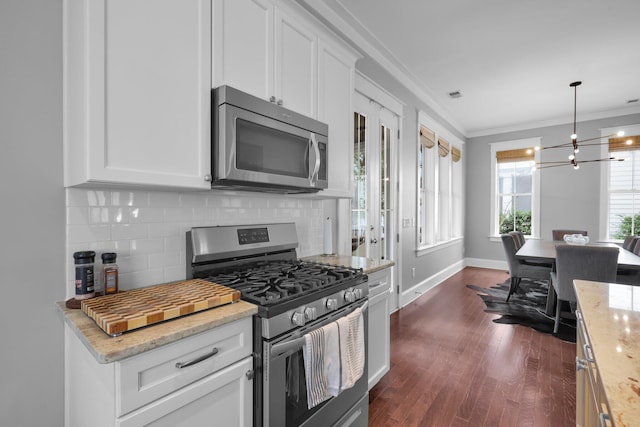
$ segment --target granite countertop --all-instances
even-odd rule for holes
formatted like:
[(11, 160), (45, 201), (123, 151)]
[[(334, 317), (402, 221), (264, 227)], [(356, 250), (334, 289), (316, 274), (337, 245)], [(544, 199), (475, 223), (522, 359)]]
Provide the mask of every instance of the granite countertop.
[(304, 257), (301, 259), (308, 261), (336, 265), (345, 266), (355, 268), (361, 268), (365, 274), (369, 274), (394, 266), (396, 262), (385, 260), (377, 260), (364, 257), (360, 257), (348, 255), (314, 255), (316, 256)]
[(66, 323), (84, 344), (99, 363), (108, 363), (118, 361), (201, 332), (250, 316), (257, 312), (257, 306), (244, 301), (239, 301), (232, 303), (131, 331), (116, 337), (111, 337), (98, 327), (94, 321), (79, 309), (70, 309), (66, 307), (64, 302), (58, 302), (57, 305)]
[(586, 331), (591, 343), (592, 352), (599, 371), (613, 421), (617, 427), (637, 426), (640, 419), (640, 287), (626, 285), (575, 280), (575, 288)]

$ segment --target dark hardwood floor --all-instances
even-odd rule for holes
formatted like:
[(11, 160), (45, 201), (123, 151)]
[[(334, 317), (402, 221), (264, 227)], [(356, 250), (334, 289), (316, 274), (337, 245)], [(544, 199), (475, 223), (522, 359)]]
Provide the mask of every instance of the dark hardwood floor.
[(503, 271), (468, 267), (391, 316), (391, 369), (370, 392), (369, 426), (474, 426), (547, 426), (552, 427), (575, 426), (575, 345), (519, 325), (496, 324), (491, 321), (498, 316), (483, 312), (485, 307), (480, 297), (465, 285), (470, 284), (487, 287), (503, 282), (509, 275)]

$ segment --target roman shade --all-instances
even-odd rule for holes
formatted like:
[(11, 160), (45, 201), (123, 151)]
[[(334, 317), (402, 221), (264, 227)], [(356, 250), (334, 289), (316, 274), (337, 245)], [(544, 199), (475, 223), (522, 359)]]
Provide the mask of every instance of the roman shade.
[(436, 139), (435, 138), (435, 132), (431, 131), (431, 130), (424, 126), (420, 125), (420, 142), (424, 147), (429, 149), (434, 147)]
[(452, 146), (451, 154), (452, 156), (452, 160), (453, 162), (457, 162), (460, 161), (461, 157), (461, 151), (458, 147), (454, 146)]
[(441, 157), (445, 157), (448, 155), (450, 151), (450, 147), (449, 142), (439, 137), (438, 140), (438, 152), (440, 156)]
[(521, 149), (517, 149), (501, 151), (496, 151), (496, 159), (498, 163), (514, 162), (521, 161), (534, 161), (534, 150), (531, 148), (523, 148)]
[[(636, 150), (640, 149), (640, 135), (635, 135), (637, 136), (609, 138), (609, 152), (626, 151)], [(632, 144), (628, 145), (625, 142), (629, 140), (632, 140)]]

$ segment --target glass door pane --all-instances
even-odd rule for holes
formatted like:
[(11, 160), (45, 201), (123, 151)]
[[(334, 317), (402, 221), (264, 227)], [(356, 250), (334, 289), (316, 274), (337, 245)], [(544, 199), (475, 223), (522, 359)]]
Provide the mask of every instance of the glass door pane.
[(354, 151), (353, 172), (354, 180), (352, 202), (352, 255), (357, 256), (366, 256), (366, 238), (367, 216), (367, 155), (366, 151), (367, 145), (367, 136), (368, 132), (367, 127), (368, 118), (363, 114), (356, 112), (354, 114)]

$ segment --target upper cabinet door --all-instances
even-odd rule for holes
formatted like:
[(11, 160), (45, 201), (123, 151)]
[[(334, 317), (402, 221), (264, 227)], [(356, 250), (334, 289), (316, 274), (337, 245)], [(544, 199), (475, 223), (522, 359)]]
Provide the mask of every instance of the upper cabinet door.
[(354, 55), (325, 42), (320, 41), (319, 46), (319, 65), (318, 79), (319, 83), (318, 100), (319, 109), (318, 118), (329, 125), (329, 168), (328, 172), (329, 182), (328, 188), (323, 194), (338, 197), (351, 197), (353, 185), (353, 111), (352, 106), (354, 65), (356, 60)]
[(210, 69), (211, 65), (210, 25), (211, 13), (209, 0), (80, 0), (65, 2), (65, 28), (64, 51), (65, 79), (65, 185), (104, 184), (120, 184), (203, 189), (210, 188)]
[(266, 0), (214, 0), (213, 5), (213, 87), (228, 85), (244, 91), (261, 98), (268, 99), (274, 95), (273, 28), (274, 16), (274, 6)]
[(317, 118), (317, 35), (309, 30), (309, 26), (304, 19), (278, 7), (266, 0), (215, 0), (213, 14), (213, 87), (228, 85), (261, 98), (284, 106), (301, 114)]
[(275, 18), (275, 92), (276, 102), (296, 112), (312, 117), (317, 118), (317, 36), (305, 28), (304, 21), (290, 16), (278, 8)]

